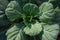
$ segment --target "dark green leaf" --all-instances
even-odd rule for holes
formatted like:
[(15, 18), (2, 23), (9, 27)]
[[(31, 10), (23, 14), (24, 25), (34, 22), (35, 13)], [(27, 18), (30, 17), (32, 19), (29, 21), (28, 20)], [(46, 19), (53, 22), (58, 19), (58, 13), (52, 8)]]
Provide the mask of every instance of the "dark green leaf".
[(0, 10), (6, 11), (5, 10), (9, 2), (7, 1), (9, 0), (0, 0)]
[(9, 22), (6, 16), (3, 11), (0, 11), (0, 26), (5, 26), (9, 24)]
[(56, 7), (55, 9), (56, 15), (55, 13), (55, 18), (53, 20), (58, 23), (60, 23), (60, 8), (58, 7)]
[(28, 4), (25, 4), (23, 8), (24, 12), (26, 12), (26, 15), (29, 15), (34, 17), (38, 14), (39, 10), (38, 6), (34, 4), (30, 3), (26, 3)]

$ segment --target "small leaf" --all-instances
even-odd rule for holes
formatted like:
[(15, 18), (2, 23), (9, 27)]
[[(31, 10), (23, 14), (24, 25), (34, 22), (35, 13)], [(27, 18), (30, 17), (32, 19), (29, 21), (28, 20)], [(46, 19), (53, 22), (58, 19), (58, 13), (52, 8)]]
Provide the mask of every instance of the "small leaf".
[(58, 23), (60, 23), (60, 8), (58, 7), (56, 7), (55, 9), (56, 15), (55, 13), (55, 18), (53, 20)]
[(24, 24), (16, 24), (18, 23), (15, 24), (10, 27), (13, 27), (9, 29), (6, 34), (7, 36), (7, 40), (23, 40), (24, 38), (22, 29), (23, 25)]
[(59, 25), (58, 24), (54, 24), (50, 25), (49, 26), (48, 24), (43, 26), (44, 28), (44, 30), (42, 34), (42, 39), (40, 40), (56, 40), (59, 32)]
[(44, 2), (39, 8), (40, 9), (39, 16), (40, 21), (44, 22), (48, 22), (52, 20), (50, 19), (52, 19), (54, 15), (54, 11), (53, 6), (52, 4), (48, 2)]
[(25, 4), (30, 2), (28, 1), (30, 0), (14, 0), (18, 2), (21, 8), (22, 9)]
[(24, 5), (23, 9), (27, 16), (28, 15), (33, 16), (34, 17), (38, 14), (39, 10), (38, 6), (34, 4), (30, 3), (28, 3)]
[(20, 18), (21, 18), (21, 12), (20, 14), (21, 9), (20, 11), (20, 7), (18, 3), (19, 2), (13, 1), (11, 1), (8, 5), (6, 10), (5, 11), (6, 15), (11, 22), (12, 20), (12, 22)]
[(31, 28), (28, 26), (27, 25), (24, 29), (25, 34), (32, 36), (38, 35), (42, 30), (42, 25), (39, 23), (34, 23), (36, 24), (31, 24)]

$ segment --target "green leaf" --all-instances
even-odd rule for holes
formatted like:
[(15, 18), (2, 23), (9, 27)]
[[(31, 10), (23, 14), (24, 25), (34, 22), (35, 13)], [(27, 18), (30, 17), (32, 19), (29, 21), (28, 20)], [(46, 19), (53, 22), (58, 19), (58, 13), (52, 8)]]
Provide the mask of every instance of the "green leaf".
[(23, 31), (22, 30), (23, 24), (19, 24), (15, 23), (17, 24), (12, 25), (10, 29), (8, 30), (6, 34), (7, 36), (7, 40), (25, 40), (23, 35)]
[(21, 9), (20, 11), (20, 7), (18, 3), (19, 2), (13, 1), (11, 1), (8, 5), (6, 10), (5, 11), (6, 15), (11, 22), (15, 21), (16, 20), (21, 18), (21, 12), (20, 14)]
[(42, 24), (37, 22), (38, 23), (32, 24), (31, 23), (30, 27), (28, 26), (27, 25), (24, 29), (25, 34), (32, 36), (35, 36), (39, 34), (42, 30)]
[(60, 6), (59, 2), (60, 4), (60, 0), (49, 0), (49, 2), (53, 4), (54, 8), (56, 8), (59, 4)]
[(2, 26), (6, 26), (10, 23), (9, 22), (6, 16), (3, 11), (0, 11), (0, 27)]
[(50, 19), (52, 19), (54, 15), (54, 11), (53, 6), (52, 4), (48, 2), (44, 2), (39, 8), (40, 9), (39, 16), (40, 21), (44, 22), (48, 22), (52, 20)]
[(40, 40), (56, 40), (59, 32), (59, 26), (60, 25), (56, 24), (49, 25), (48, 24), (43, 26), (44, 30), (42, 34), (42, 39)]
[(39, 10), (38, 6), (34, 4), (30, 3), (28, 3), (24, 5), (23, 9), (26, 14), (26, 15), (30, 16), (29, 15), (34, 17), (38, 14)]
[(7, 1), (9, 0), (0, 0), (0, 10), (3, 10), (3, 12), (6, 8), (9, 2)]
[(21, 8), (22, 9), (25, 4), (30, 2), (28, 1), (30, 0), (16, 0), (19, 4)]

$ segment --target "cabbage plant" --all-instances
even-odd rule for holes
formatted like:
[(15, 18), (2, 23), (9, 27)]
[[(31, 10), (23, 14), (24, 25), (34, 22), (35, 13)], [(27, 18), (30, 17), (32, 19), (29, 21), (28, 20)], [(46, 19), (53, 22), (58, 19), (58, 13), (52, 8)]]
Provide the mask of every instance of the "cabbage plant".
[(53, 3), (52, 2), (56, 0), (51, 0), (45, 1), (39, 4), (35, 3), (37, 1), (31, 0), (8, 0), (10, 1), (7, 0), (3, 1), (7, 4), (5, 5), (3, 5), (2, 0), (1, 0), (0, 4), (2, 4), (0, 7), (0, 11), (1, 9), (0, 14), (0, 25), (3, 26), (7, 26), (8, 28), (6, 29), (8, 29), (5, 34), (7, 37), (7, 39), (5, 40), (56, 40), (59, 32), (59, 23), (55, 22), (60, 19), (55, 20), (55, 17), (57, 16), (55, 16), (57, 8), (55, 8)]

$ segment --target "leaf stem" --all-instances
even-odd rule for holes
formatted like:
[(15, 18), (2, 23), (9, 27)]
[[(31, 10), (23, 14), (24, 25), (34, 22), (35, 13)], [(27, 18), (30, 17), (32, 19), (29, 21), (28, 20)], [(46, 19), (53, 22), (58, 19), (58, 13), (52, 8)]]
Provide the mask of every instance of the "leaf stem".
[(26, 25), (26, 16), (24, 14), (22, 15), (24, 24)]
[(31, 22), (33, 17), (31, 15), (30, 22)]

